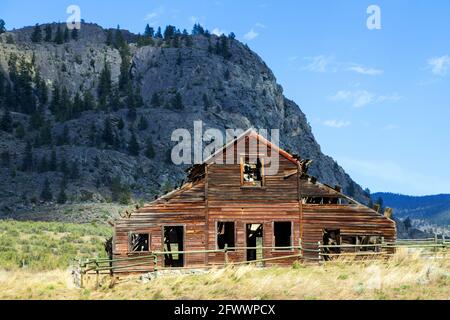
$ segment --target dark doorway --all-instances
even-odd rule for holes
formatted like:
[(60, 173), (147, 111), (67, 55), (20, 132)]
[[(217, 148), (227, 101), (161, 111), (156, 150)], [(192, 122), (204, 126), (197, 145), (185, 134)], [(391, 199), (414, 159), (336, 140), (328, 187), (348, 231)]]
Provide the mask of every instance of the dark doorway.
[(251, 261), (258, 260), (263, 258), (263, 249), (262, 251), (263, 243), (263, 224), (247, 224), (246, 229), (246, 239), (247, 247), (251, 247), (253, 249), (247, 249), (247, 261)]
[[(341, 239), (340, 230), (338, 229), (324, 229), (323, 234), (323, 245), (328, 246), (330, 246), (325, 248), (324, 249), (324, 259), (327, 260), (331, 260), (336, 257), (335, 255), (341, 254), (341, 250), (339, 246), (341, 243)], [(332, 246), (337, 246), (335, 247)]]
[(176, 252), (184, 251), (184, 226), (165, 226), (164, 229), (164, 253), (165, 251), (164, 259), (164, 263), (165, 267), (172, 267), (176, 268), (180, 267), (184, 267), (184, 255)]

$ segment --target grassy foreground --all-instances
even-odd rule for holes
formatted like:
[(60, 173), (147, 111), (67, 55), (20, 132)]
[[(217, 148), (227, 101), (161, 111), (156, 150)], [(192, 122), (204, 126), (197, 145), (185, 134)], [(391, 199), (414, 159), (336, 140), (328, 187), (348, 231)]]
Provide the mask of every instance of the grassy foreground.
[(0, 272), (0, 299), (151, 299), (276, 299), (425, 299), (450, 299), (450, 265), (448, 260), (428, 261), (421, 258), (407, 257), (399, 254), (389, 262), (337, 262), (320, 266), (298, 266), (294, 268), (277, 268), (259, 269), (251, 266), (213, 270), (209, 273), (200, 275), (168, 276), (162, 277), (144, 284), (135, 277), (124, 278), (112, 288), (109, 287), (109, 278), (103, 278), (100, 288), (96, 291), (92, 278), (85, 289), (79, 289), (73, 286), (70, 271), (27, 272), (23, 271)]
[(122, 278), (113, 288), (109, 287), (109, 277), (102, 278), (100, 289), (95, 290), (94, 277), (88, 281), (85, 289), (78, 289), (73, 284), (69, 266), (74, 257), (104, 256), (103, 243), (112, 233), (109, 227), (89, 224), (85, 225), (6, 221), (0, 221), (0, 299), (264, 299), (446, 299), (450, 299), (450, 255), (441, 259), (429, 259), (408, 254), (403, 249), (387, 262), (375, 261), (357, 262), (348, 260), (329, 263), (322, 265), (303, 265), (297, 264), (290, 268), (273, 268), (261, 269), (250, 266), (212, 270), (208, 274), (167, 276), (143, 284), (137, 277)]

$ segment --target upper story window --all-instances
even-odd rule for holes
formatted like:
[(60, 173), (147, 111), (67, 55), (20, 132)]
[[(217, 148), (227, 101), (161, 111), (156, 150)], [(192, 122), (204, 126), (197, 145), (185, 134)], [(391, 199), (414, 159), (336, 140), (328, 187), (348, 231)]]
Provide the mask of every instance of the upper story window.
[(264, 183), (264, 166), (263, 159), (257, 158), (256, 160), (250, 161), (249, 157), (241, 157), (241, 185), (245, 187), (262, 187)]

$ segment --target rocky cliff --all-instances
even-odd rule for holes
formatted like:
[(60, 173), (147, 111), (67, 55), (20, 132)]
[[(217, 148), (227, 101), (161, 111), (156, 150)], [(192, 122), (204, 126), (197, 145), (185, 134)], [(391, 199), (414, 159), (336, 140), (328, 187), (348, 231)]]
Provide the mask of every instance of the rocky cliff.
[(146, 201), (180, 184), (185, 175), (183, 167), (173, 165), (167, 156), (173, 145), (170, 138), (172, 131), (177, 128), (192, 129), (194, 120), (203, 120), (205, 128), (280, 128), (281, 147), (302, 157), (314, 160), (310, 173), (327, 184), (342, 186), (347, 193), (362, 201), (368, 200), (365, 193), (333, 159), (323, 154), (301, 109), (285, 96), (273, 73), (257, 54), (231, 36), (217, 37), (198, 27), (193, 34), (169, 28), (161, 35), (152, 33), (144, 37), (122, 30), (106, 30), (95, 24), (83, 24), (77, 35), (64, 31), (65, 25), (49, 24), (39, 28), (29, 27), (0, 35), (0, 72), (3, 76), (0, 94), (3, 125), (0, 141), (2, 160), (0, 170), (0, 217), (15, 215), (47, 202), (65, 203), (127, 201), (129, 197)]

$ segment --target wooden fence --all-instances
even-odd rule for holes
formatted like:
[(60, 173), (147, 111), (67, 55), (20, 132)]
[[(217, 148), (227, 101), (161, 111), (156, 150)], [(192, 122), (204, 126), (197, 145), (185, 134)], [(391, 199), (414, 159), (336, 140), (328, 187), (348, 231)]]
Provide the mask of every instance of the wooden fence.
[[(450, 242), (449, 243), (444, 236), (440, 240), (439, 237), (423, 239), (404, 239), (393, 242), (384, 242), (384, 240), (377, 244), (357, 244), (325, 245), (320, 242), (314, 243), (310, 243), (300, 242), (298, 246), (276, 247), (225, 247), (224, 249), (210, 250), (180, 251), (170, 252), (172, 254), (181, 254), (185, 255), (192, 254), (224, 253), (224, 263), (207, 266), (197, 267), (195, 268), (202, 268), (225, 267), (231, 265), (236, 266), (250, 264), (264, 264), (265, 262), (296, 258), (305, 261), (311, 260), (319, 263), (326, 260), (332, 260), (337, 257), (361, 257), (380, 258), (387, 257), (391, 255), (390, 251), (394, 251), (399, 248), (418, 249), (424, 249), (427, 254), (435, 254), (439, 252), (439, 248), (443, 252), (447, 252)], [(95, 275), (96, 279), (96, 285), (99, 286), (99, 279), (100, 275), (107, 274), (112, 276), (121, 270), (139, 266), (145, 266), (152, 265), (154, 272), (162, 270), (169, 270), (173, 268), (159, 267), (158, 263), (161, 256), (164, 256), (168, 252), (152, 252), (136, 257), (132, 257), (112, 259), (100, 259), (96, 258), (78, 262), (78, 267), (73, 271), (75, 283), (80, 287), (83, 287), (83, 282), (86, 275)], [(269, 250), (299, 250), (299, 254), (294, 254), (271, 258), (265, 258), (249, 261), (235, 262), (229, 263), (228, 253), (243, 250), (252, 250), (250, 249)], [(303, 254), (309, 252), (317, 253), (317, 258), (308, 257)], [(338, 250), (343, 252), (335, 253), (331, 253), (330, 249), (334, 251)], [(117, 266), (114, 266), (115, 263), (121, 263)]]

